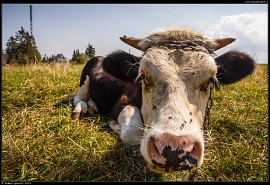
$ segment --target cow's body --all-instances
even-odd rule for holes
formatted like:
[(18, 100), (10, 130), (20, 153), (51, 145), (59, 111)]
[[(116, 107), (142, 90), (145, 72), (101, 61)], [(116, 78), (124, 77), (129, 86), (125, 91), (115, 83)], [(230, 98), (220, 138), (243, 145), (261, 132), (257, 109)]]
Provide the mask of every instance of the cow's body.
[[(123, 52), (115, 52), (106, 57), (96, 57), (88, 62), (83, 70), (80, 82), (80, 86), (82, 86), (86, 79), (87, 74), (91, 79), (89, 83), (90, 87), (88, 92), (92, 99), (96, 104), (99, 110), (103, 112), (111, 113), (114, 117), (118, 117), (119, 113), (120, 113), (123, 106), (132, 105), (140, 107), (142, 102), (137, 100), (141, 98), (141, 89), (139, 85), (135, 83), (135, 79), (138, 73), (138, 69), (134, 66), (140, 59), (136, 57)], [(138, 99), (135, 98), (138, 97)]]
[(212, 55), (216, 47), (215, 41), (199, 33), (181, 29), (154, 33), (140, 41), (136, 48), (140, 48), (146, 53), (140, 58), (121, 51), (115, 52), (105, 57), (95, 57), (87, 63), (82, 72), (79, 90), (73, 101), (75, 107), (72, 117), (76, 119), (83, 115), (98, 112), (110, 113), (116, 121), (109, 124), (114, 132), (118, 133), (123, 142), (134, 144), (140, 144), (141, 153), (152, 170), (163, 173), (198, 167), (202, 164), (204, 151), (203, 125), (205, 116), (205, 111), (210, 91), (210, 85), (218, 79), (223, 84), (233, 83), (250, 74), (254, 67), (254, 62), (248, 55), (234, 50), (214, 59)]

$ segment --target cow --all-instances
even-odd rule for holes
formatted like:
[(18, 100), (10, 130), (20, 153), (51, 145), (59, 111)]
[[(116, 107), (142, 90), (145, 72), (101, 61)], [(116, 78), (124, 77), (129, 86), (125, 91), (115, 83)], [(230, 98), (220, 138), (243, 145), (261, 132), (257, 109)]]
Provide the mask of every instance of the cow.
[(174, 173), (178, 171), (199, 168), (202, 164), (204, 156), (204, 127), (209, 115), (209, 101), (212, 88), (218, 89), (219, 85), (232, 84), (251, 74), (255, 67), (255, 60), (247, 54), (236, 50), (232, 50), (216, 58), (215, 51), (233, 42), (235, 38), (221, 38), (217, 39), (211, 38), (202, 33), (186, 28), (170, 28), (163, 30), (155, 31), (143, 38), (136, 38), (124, 36), (119, 38), (125, 43), (143, 52), (142, 56), (138, 57), (120, 50), (103, 57), (97, 56), (88, 61), (82, 71), (79, 89), (73, 101), (74, 108), (72, 114), (72, 119), (78, 119), (98, 113), (110, 113), (115, 120), (110, 122), (109, 126), (120, 138), (123, 142), (133, 145), (139, 145), (141, 154), (151, 170), (157, 173)]

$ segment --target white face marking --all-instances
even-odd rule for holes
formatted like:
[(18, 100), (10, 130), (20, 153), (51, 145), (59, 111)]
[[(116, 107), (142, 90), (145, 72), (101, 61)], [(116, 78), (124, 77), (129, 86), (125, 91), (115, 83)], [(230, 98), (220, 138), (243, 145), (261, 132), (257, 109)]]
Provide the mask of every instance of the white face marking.
[[(141, 152), (147, 162), (151, 164), (151, 160), (148, 151), (148, 142), (150, 137), (167, 133), (178, 136), (188, 135), (198, 142), (202, 151), (198, 162), (198, 166), (202, 165), (204, 144), (202, 128), (206, 105), (209, 95), (209, 87), (206, 85), (209, 81), (211, 77), (215, 76), (217, 69), (214, 59), (208, 54), (201, 52), (196, 52), (177, 50), (172, 50), (157, 48), (149, 48), (141, 60), (141, 64), (138, 72), (144, 74), (145, 78), (142, 83), (142, 94), (143, 101), (141, 111), (146, 130), (142, 139), (141, 146)], [(200, 90), (205, 86), (207, 87), (205, 91)]]

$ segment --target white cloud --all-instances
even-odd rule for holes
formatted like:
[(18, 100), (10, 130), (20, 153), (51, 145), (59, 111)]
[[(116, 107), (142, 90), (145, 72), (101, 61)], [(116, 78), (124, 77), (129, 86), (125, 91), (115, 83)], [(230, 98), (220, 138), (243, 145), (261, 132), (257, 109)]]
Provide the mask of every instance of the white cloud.
[(257, 13), (245, 13), (237, 15), (226, 16), (222, 16), (216, 23), (209, 27), (209, 30), (205, 33), (215, 38), (220, 37), (235, 37), (237, 40), (230, 46), (234, 49), (236, 48), (239, 50), (248, 52), (249, 54), (260, 53), (256, 58), (258, 63), (267, 63), (267, 52), (268, 30), (268, 17), (267, 12), (259, 12)]

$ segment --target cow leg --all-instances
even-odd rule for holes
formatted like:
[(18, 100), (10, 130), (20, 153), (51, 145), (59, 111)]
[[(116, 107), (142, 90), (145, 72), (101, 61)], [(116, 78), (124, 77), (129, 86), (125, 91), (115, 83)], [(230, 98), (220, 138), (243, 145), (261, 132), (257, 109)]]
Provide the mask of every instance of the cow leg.
[(120, 137), (121, 133), (121, 128), (119, 124), (116, 120), (113, 120), (109, 122), (109, 126), (118, 137)]
[(72, 119), (79, 119), (80, 117), (84, 117), (86, 115), (88, 107), (86, 102), (89, 98), (88, 96), (89, 86), (89, 82), (90, 78), (87, 74), (86, 76), (86, 79), (81, 87), (79, 87), (78, 92), (74, 98), (73, 102), (74, 108), (72, 115)]
[(88, 114), (91, 116), (97, 113), (98, 113), (98, 109), (96, 104), (90, 97), (87, 103), (88, 107)]
[(139, 145), (140, 143), (143, 132), (143, 125), (141, 116), (140, 111), (140, 109), (134, 106), (126, 106), (120, 113), (118, 117), (118, 123), (115, 121), (109, 123), (110, 128), (117, 134), (118, 134), (123, 142), (124, 143), (128, 143), (132, 145)]

